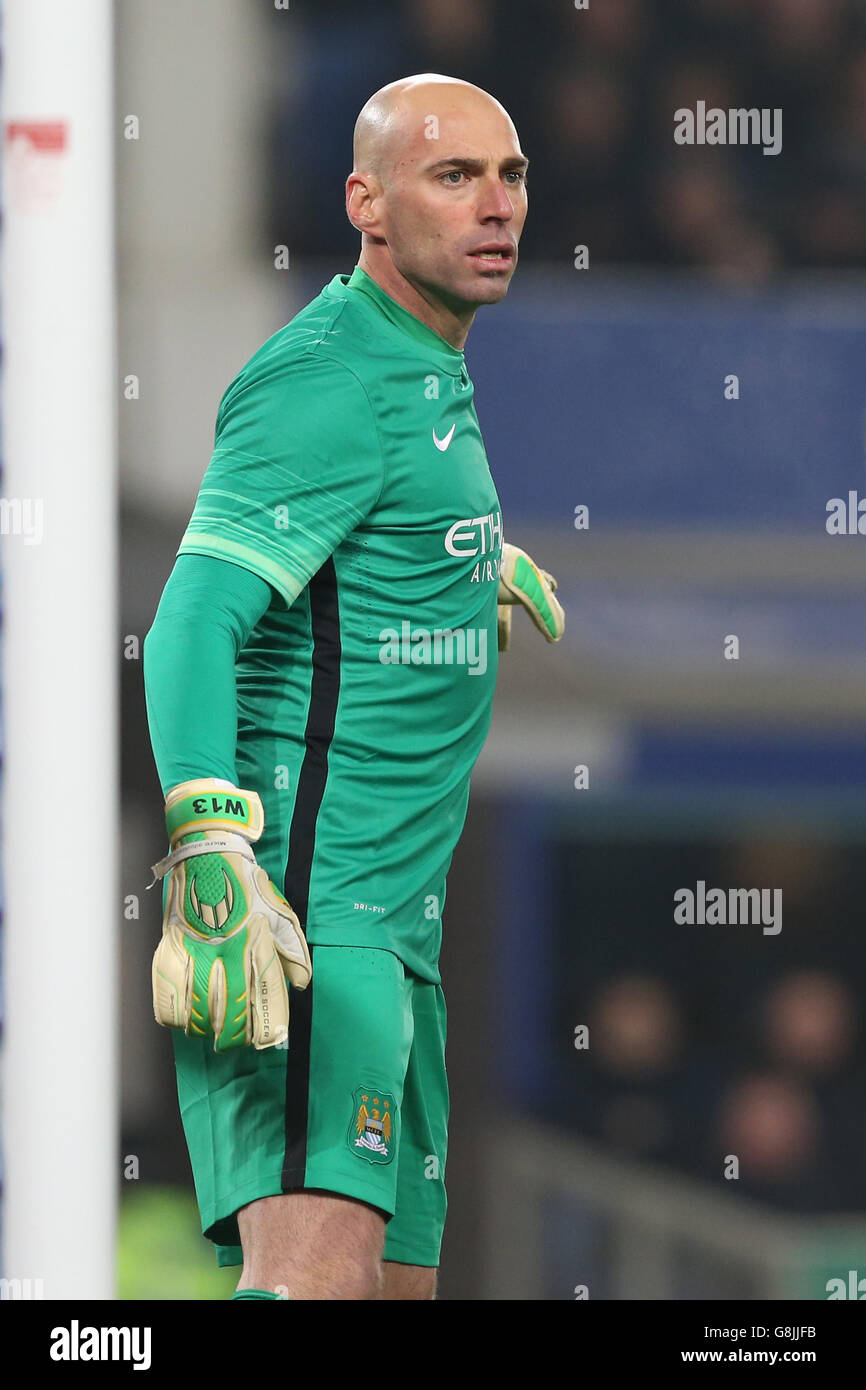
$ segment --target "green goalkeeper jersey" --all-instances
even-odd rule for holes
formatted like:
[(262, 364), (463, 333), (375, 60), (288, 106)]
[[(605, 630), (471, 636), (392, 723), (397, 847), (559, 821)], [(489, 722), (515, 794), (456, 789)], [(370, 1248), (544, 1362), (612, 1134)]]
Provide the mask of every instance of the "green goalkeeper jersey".
[(470, 774), (489, 727), (497, 666), (497, 591), (502, 542), (500, 506), (483, 445), (464, 355), (412, 316), (357, 266), (351, 276), (337, 275), (309, 305), (255, 353), (228, 389), (219, 407), (214, 451), (178, 552), (230, 560), (265, 579), (277, 593), (238, 656), (238, 781), (261, 794), (267, 823), (256, 855), (298, 913), (312, 944), (387, 947), (423, 978), (437, 980), (446, 874), (466, 816)]

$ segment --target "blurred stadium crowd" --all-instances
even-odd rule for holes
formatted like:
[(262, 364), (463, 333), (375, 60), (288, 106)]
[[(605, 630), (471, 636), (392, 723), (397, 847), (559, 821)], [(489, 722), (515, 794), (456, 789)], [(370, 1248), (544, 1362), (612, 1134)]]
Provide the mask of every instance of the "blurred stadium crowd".
[[(862, 0), (602, 0), (581, 11), (561, 0), (382, 0), (359, 7), (348, 0), (328, 0), (297, 14), (297, 28), (275, 27), (275, 41), (286, 43), (287, 79), (274, 109), (271, 225), (275, 239), (306, 255), (352, 251), (356, 239), (341, 210), (359, 87), (369, 94), (398, 75), (431, 70), (471, 80), (495, 94), (513, 114), (530, 166), (531, 212), (521, 248), (526, 258), (567, 264), (577, 243), (588, 245), (595, 263), (634, 263), (700, 268), (738, 283), (761, 283), (787, 267), (860, 267), (866, 253), (866, 3)], [(754, 147), (676, 147), (673, 142), (674, 112), (699, 100), (717, 108), (782, 108), (784, 159)], [(299, 68), (290, 65), (288, 43), (296, 44), (300, 28), (305, 48)]]
[[(589, 1024), (589, 1047), (568, 1063), (552, 1049), (550, 1083), (536, 1094), (534, 1108), (623, 1155), (664, 1164), (717, 1186), (734, 1176), (737, 1191), (785, 1210), (817, 1215), (866, 1208), (866, 1079), (861, 1022), (866, 1004), (862, 980), (861, 910), (863, 878), (858, 847), (815, 843), (740, 839), (724, 844), (569, 845), (559, 862), (559, 898), (575, 905), (569, 921), (560, 918), (556, 965), (562, 973), (557, 1008), (559, 1036), (572, 1033), (577, 1020)], [(670, 871), (704, 876), (709, 884), (774, 883), (782, 887), (785, 920), (777, 936), (768, 936), (756, 925), (671, 927)], [(730, 1154), (738, 1157), (738, 1170), (725, 1163)]]

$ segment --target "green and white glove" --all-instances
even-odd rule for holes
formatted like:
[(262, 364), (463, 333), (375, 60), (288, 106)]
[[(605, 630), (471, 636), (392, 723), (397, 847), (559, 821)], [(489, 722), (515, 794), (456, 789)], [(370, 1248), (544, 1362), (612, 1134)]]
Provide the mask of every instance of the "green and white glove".
[(227, 780), (205, 778), (179, 784), (167, 794), (165, 812), (171, 853), (153, 867), (154, 883), (170, 873), (161, 940), (153, 959), (152, 976), (154, 1015), (160, 1025), (183, 1029), (187, 1035), (212, 1038), (217, 1053), (251, 1043), (259, 1050), (285, 1043), (288, 1036), (289, 988), (304, 989), (312, 974), (309, 951), (296, 914), (256, 861), (251, 845), (264, 830), (264, 813), (258, 793), (239, 789)]
[(531, 558), (519, 547), (504, 542), (502, 549), (502, 560), (498, 593), (498, 650), (505, 651), (509, 650), (513, 605), (520, 604), (525, 608), (533, 622), (548, 642), (556, 642), (563, 636), (565, 625), (565, 614), (554, 594), (558, 583), (551, 574), (539, 568)]

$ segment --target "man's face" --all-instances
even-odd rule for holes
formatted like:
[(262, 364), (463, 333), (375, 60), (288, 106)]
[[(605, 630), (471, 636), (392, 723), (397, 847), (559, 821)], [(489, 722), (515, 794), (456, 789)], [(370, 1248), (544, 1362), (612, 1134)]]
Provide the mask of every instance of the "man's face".
[(385, 186), (382, 205), (385, 236), (395, 266), (409, 281), (434, 292), (439, 299), (456, 307), (496, 303), (505, 296), (518, 259), (517, 247), (527, 212), (526, 161), (509, 118), (490, 102), (480, 99), (452, 106), (429, 100), (430, 113), (421, 111), (409, 122), (407, 138), (397, 155)]

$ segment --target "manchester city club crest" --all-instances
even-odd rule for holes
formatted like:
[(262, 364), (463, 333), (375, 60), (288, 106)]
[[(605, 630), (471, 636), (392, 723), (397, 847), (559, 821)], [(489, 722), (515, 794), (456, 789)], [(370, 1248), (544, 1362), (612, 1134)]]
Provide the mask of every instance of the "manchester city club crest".
[(388, 1163), (393, 1158), (397, 1107), (393, 1095), (370, 1087), (360, 1087), (353, 1094), (353, 1116), (348, 1135), (349, 1145), (358, 1156), (377, 1163)]

